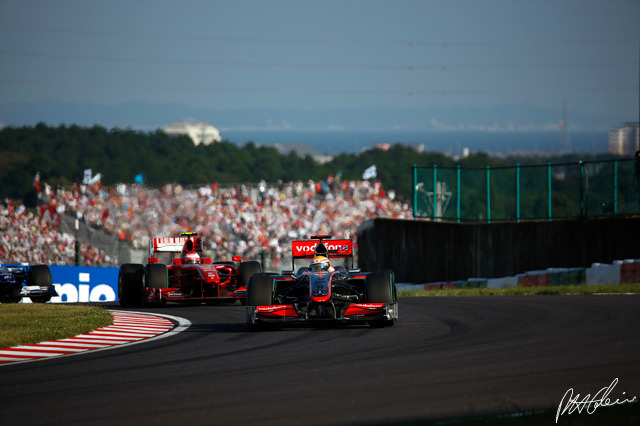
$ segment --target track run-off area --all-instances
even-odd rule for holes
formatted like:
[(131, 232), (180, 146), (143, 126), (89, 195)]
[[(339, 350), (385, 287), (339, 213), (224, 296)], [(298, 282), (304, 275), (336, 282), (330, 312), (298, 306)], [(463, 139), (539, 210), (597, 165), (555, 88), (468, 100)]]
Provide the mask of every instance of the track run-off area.
[[(150, 338), (108, 350), (88, 351), (76, 356), (58, 356), (34, 362), (18, 362), (0, 366), (0, 418), (8, 425), (28, 425), (251, 424), (383, 424), (421, 420), (438, 420), (485, 414), (512, 413), (558, 407), (568, 391), (583, 398), (606, 389), (611, 400), (640, 399), (640, 295), (594, 295), (582, 296), (400, 297), (398, 324), (385, 329), (362, 326), (309, 328), (295, 327), (259, 332), (249, 332), (244, 323), (244, 309), (241, 305), (187, 306), (170, 304), (163, 308), (139, 308), (132, 311), (168, 316), (177, 327), (180, 317), (191, 324), (163, 339)], [(560, 418), (589, 416), (586, 410), (574, 411)], [(126, 312), (114, 303), (106, 308)]]

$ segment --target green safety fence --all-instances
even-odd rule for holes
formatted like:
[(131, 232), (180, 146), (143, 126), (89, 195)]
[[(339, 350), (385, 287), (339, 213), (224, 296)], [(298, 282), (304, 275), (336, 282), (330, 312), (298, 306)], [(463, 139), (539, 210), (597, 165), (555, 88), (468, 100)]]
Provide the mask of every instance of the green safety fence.
[(615, 160), (585, 161), (567, 163), (475, 168), (427, 166), (413, 166), (413, 212), (415, 218), (431, 218), (435, 220), (487, 222), (498, 221), (545, 220), (598, 216), (640, 214), (640, 176), (635, 176), (634, 159), (616, 159)]

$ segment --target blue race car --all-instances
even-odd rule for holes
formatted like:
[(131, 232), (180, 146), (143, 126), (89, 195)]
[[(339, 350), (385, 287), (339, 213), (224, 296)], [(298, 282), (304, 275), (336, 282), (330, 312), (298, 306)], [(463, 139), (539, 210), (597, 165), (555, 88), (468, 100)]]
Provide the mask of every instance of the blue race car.
[(17, 303), (24, 297), (29, 297), (33, 303), (43, 303), (47, 302), (54, 296), (58, 296), (52, 283), (52, 279), (50, 270), (48, 266), (43, 264), (32, 265), (5, 264), (7, 265), (0, 265), (0, 302), (5, 303)]

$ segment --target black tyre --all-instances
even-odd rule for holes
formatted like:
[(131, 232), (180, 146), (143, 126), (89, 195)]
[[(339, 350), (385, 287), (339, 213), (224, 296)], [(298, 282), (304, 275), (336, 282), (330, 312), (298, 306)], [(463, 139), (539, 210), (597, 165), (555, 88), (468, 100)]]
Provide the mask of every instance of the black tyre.
[[(393, 272), (388, 270), (382, 270), (370, 274), (365, 278), (366, 296), (366, 303), (395, 303), (396, 299), (395, 278)], [(391, 326), (395, 324), (395, 319), (390, 320), (383, 320), (371, 321), (369, 325), (378, 327)]]
[(50, 270), (48, 265), (39, 264), (37, 265), (33, 265), (28, 269), (26, 281), (26, 285), (43, 286), (48, 286), (52, 285), (52, 278)]
[(168, 288), (168, 271), (166, 265), (158, 263), (153, 263), (151, 264), (147, 264), (145, 268), (145, 287), (152, 288)]
[[(143, 292), (145, 288), (161, 289), (164, 288), (168, 288), (168, 270), (166, 265), (158, 263), (153, 263), (145, 265), (145, 278), (143, 288)], [(149, 305), (165, 305), (167, 300), (162, 300), (158, 303), (150, 303), (143, 300), (143, 303)]]
[(120, 306), (138, 306), (142, 304), (143, 298), (143, 280), (145, 272), (144, 266), (140, 264), (124, 264), (119, 268), (118, 285), (118, 295)]
[(247, 306), (268, 306), (273, 304), (273, 298), (275, 286), (275, 281), (272, 276), (265, 274), (260, 274), (254, 275), (250, 278), (247, 288)]
[[(43, 286), (52, 286), (52, 278), (50, 270), (48, 265), (42, 264), (38, 264), (36, 265), (32, 265), (28, 270), (26, 280), (26, 285)], [(45, 303), (51, 300), (51, 294), (45, 294), (47, 295), (34, 296), (30, 297), (31, 301), (34, 303)]]
[(253, 275), (262, 273), (262, 268), (260, 262), (256, 261), (248, 261), (240, 263), (238, 270), (238, 284), (241, 286), (248, 286), (250, 280)]

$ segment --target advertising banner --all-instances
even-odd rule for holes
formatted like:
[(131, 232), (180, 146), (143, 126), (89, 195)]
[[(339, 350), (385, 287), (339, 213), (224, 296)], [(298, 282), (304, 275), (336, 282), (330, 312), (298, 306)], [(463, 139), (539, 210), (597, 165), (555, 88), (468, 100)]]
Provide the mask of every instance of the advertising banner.
[(108, 302), (118, 300), (118, 290), (117, 288), (119, 267), (92, 267), (70, 266), (58, 266), (52, 265), (50, 268), (53, 282), (55, 289), (59, 296), (51, 298), (51, 303), (65, 303)]

